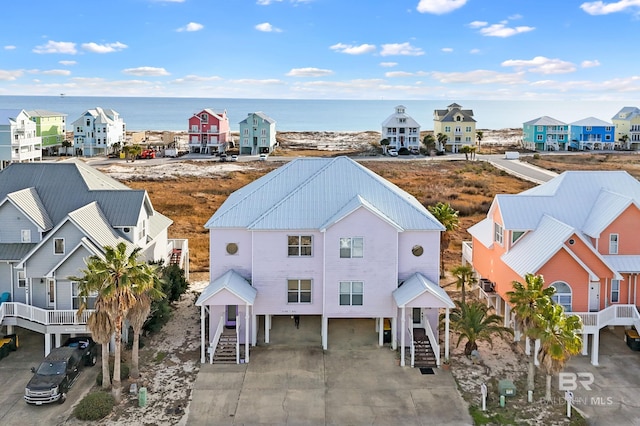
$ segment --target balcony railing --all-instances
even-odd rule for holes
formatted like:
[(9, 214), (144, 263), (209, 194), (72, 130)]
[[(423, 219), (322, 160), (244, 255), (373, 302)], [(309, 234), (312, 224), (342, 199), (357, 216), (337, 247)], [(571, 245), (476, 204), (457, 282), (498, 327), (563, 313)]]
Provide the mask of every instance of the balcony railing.
[(86, 325), (87, 321), (93, 310), (84, 310), (80, 318), (77, 318), (77, 310), (49, 310), (17, 302), (4, 302), (0, 307), (0, 323), (6, 318), (20, 318), (40, 324), (47, 325)]
[(462, 244), (462, 259), (468, 263), (472, 264), (472, 258), (473, 252), (472, 241), (463, 241)]
[(569, 314), (578, 315), (582, 319), (583, 325), (583, 332), (590, 333), (596, 332), (606, 326), (628, 326), (635, 325), (637, 329), (640, 325), (640, 314), (635, 305), (621, 304), (615, 304), (597, 312), (573, 312)]

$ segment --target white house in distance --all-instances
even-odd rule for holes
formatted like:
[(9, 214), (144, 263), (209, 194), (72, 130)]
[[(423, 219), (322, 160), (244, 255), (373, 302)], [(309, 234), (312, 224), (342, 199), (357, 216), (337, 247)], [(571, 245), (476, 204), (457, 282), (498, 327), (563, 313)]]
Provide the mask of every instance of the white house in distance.
[(406, 107), (402, 105), (395, 106), (395, 112), (386, 119), (382, 124), (382, 138), (389, 140), (389, 148), (393, 147), (397, 150), (404, 148), (411, 150), (418, 150), (420, 143), (420, 126), (413, 118), (406, 114)]
[(372, 341), (384, 345), (384, 324), (390, 324), (389, 342), (394, 349), (400, 344), (402, 366), (409, 357), (412, 366), (438, 366), (440, 362), (438, 327), (440, 308), (447, 314), (444, 355), (448, 357), (448, 312), (455, 305), (439, 285), (439, 248), (442, 226), (417, 199), (349, 158), (338, 157), (333, 159), (317, 158), (296, 159), (231, 194), (204, 226), (210, 231), (210, 283), (201, 294), (195, 305), (201, 306), (202, 363), (208, 348), (211, 361), (216, 362), (215, 350), (224, 342), (232, 348), (232, 360), (249, 362), (250, 345), (269, 344), (271, 327), (291, 326), (291, 316), (300, 316), (305, 323), (317, 325), (317, 344), (325, 349), (331, 347), (332, 329), (352, 320), (370, 331)]
[(76, 159), (56, 162), (13, 163), (0, 172), (0, 293), (10, 299), (0, 305), (0, 324), (7, 327), (8, 334), (13, 333), (13, 327), (20, 327), (44, 334), (45, 356), (53, 345), (60, 346), (63, 335), (88, 333), (86, 321), (91, 311), (86, 311), (80, 319), (76, 316), (79, 305), (78, 284), (67, 277), (82, 275), (86, 258), (93, 255), (104, 256), (104, 247), (125, 243), (129, 252), (138, 246), (141, 250), (141, 259), (149, 261), (163, 261), (180, 264), (188, 278), (188, 240), (168, 239), (168, 229), (172, 222), (169, 218), (155, 211), (146, 191), (131, 189)]
[(107, 155), (115, 143), (123, 144), (125, 140), (126, 130), (125, 124), (119, 113), (111, 109), (104, 109), (99, 106), (94, 109), (90, 109), (83, 113), (82, 116), (72, 123), (74, 135), (74, 144), (77, 154), (86, 156)]
[(37, 134), (36, 124), (25, 110), (17, 109), (0, 109), (0, 170), (4, 169), (7, 165), (13, 162), (27, 162), (41, 160), (42, 156), (42, 139)]

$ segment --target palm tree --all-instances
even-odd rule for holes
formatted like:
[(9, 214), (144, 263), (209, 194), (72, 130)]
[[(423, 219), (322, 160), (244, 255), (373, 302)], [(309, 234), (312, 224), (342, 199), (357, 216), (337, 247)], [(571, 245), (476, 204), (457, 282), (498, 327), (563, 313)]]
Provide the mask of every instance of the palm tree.
[[(156, 279), (152, 288), (136, 296), (136, 303), (129, 310), (127, 314), (126, 319), (133, 329), (134, 333), (130, 374), (132, 378), (137, 379), (139, 376), (139, 342), (142, 329), (151, 311), (152, 300), (164, 298), (165, 296), (159, 289), (161, 281)], [(149, 265), (145, 265), (151, 268), (155, 268), (155, 266)], [(154, 270), (153, 275), (157, 278), (157, 274)]]
[(628, 145), (629, 135), (625, 134), (619, 138), (619, 141), (623, 143), (624, 145), (624, 149), (629, 149)]
[(444, 151), (446, 143), (448, 140), (448, 136), (442, 133), (438, 133), (436, 137), (439, 146), (439, 150)]
[(476, 301), (468, 304), (455, 300), (456, 307), (450, 312), (450, 323), (453, 330), (459, 333), (458, 340), (456, 344), (458, 347), (463, 338), (467, 340), (464, 352), (467, 356), (471, 355), (472, 351), (477, 349), (477, 341), (486, 341), (493, 347), (492, 339), (496, 334), (502, 337), (514, 333), (511, 329), (501, 325), (503, 320), (501, 316), (490, 313), (490, 307), (483, 303)]
[(481, 144), (483, 137), (483, 131), (479, 130), (477, 131), (476, 132), (476, 136), (478, 147), (478, 149), (481, 145)]
[(430, 134), (425, 135), (422, 142), (425, 147), (426, 151), (429, 156), (430, 151), (434, 149), (435, 149), (435, 139), (433, 135), (434, 134), (428, 133)]
[(540, 331), (539, 338), (541, 342), (541, 347), (538, 356), (541, 368), (546, 372), (546, 388), (545, 397), (546, 401), (551, 401), (551, 386), (552, 376), (563, 370), (565, 365), (572, 356), (580, 353), (582, 345), (582, 340), (580, 332), (583, 326), (580, 318), (576, 315), (566, 315), (563, 306), (558, 304), (547, 305), (540, 316)]
[(458, 228), (459, 224), (458, 211), (454, 210), (448, 203), (438, 202), (436, 205), (428, 207), (429, 212), (445, 227), (445, 231), (441, 234), (440, 249), (441, 271), (440, 277), (443, 278), (445, 273), (444, 266), (444, 252), (448, 249), (450, 242), (450, 236), (449, 232)]
[(383, 147), (383, 155), (386, 155), (387, 151), (387, 147), (391, 144), (390, 143), (389, 139), (385, 138), (380, 141), (380, 145)]
[(461, 147), (460, 152), (464, 153), (465, 155), (465, 160), (469, 161), (469, 154), (472, 154), (473, 152), (473, 147), (469, 145), (465, 145)]
[(465, 303), (466, 285), (473, 286), (477, 281), (475, 277), (473, 269), (468, 265), (459, 265), (452, 269), (451, 272), (456, 278), (456, 283), (458, 288), (461, 288), (461, 300), (463, 304)]
[(112, 395), (116, 401), (120, 402), (121, 388), (120, 369), (122, 330), (123, 322), (128, 312), (136, 303), (136, 296), (148, 291), (153, 287), (155, 270), (137, 259), (142, 248), (137, 247), (130, 251), (125, 243), (121, 242), (116, 247), (106, 246), (104, 258), (96, 255), (90, 257), (87, 262), (87, 268), (83, 271), (85, 275), (78, 280), (82, 287), (83, 294), (97, 292), (100, 300), (99, 309), (105, 312), (112, 321), (115, 338), (115, 354), (112, 387)]
[[(540, 333), (540, 316), (545, 307), (552, 303), (551, 298), (555, 292), (555, 287), (550, 287), (544, 288), (544, 279), (542, 275), (525, 274), (525, 284), (515, 281), (512, 282), (513, 290), (506, 293), (509, 302), (512, 306), (518, 328), (529, 339), (532, 348), (536, 339)], [(533, 354), (529, 361), (527, 381), (528, 390), (534, 390), (534, 382), (535, 368)]]
[[(102, 299), (98, 298), (94, 307), (95, 311), (90, 315), (87, 321), (87, 326), (90, 331), (95, 342), (101, 345), (102, 373), (102, 389), (109, 389), (111, 385), (109, 366), (109, 343), (114, 330), (114, 327), (112, 319), (102, 306)], [(86, 301), (82, 302), (78, 311), (78, 316), (81, 316), (82, 311), (87, 307)]]

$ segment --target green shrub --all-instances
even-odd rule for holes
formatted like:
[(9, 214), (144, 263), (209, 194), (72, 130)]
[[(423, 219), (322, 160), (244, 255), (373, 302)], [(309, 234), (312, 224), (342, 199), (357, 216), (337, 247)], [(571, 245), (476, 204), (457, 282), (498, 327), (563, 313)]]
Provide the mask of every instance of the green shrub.
[[(121, 363), (120, 370), (120, 380), (122, 381), (126, 380), (129, 376), (129, 368), (127, 364)], [(96, 383), (98, 386), (102, 386), (102, 382), (103, 376), (102, 371), (100, 371), (96, 379)], [(109, 370), (110, 372), (110, 376), (113, 377), (114, 369), (113, 362), (110, 362)]]
[(113, 397), (109, 392), (97, 391), (86, 395), (77, 405), (74, 409), (73, 413), (75, 417), (81, 420), (94, 421), (100, 420), (110, 414), (114, 406), (115, 402)]

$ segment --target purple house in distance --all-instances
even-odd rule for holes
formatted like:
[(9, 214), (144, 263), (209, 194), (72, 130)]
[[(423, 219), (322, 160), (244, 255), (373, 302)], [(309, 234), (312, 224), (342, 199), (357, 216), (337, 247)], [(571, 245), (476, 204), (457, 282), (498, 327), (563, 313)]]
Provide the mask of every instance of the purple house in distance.
[(210, 231), (210, 284), (204, 290), (195, 304), (201, 307), (201, 361), (205, 363), (207, 351), (211, 362), (225, 362), (225, 352), (229, 362), (249, 362), (250, 346), (282, 342), (271, 342), (270, 334), (279, 327), (292, 327), (291, 317), (297, 317), (317, 332), (315, 343), (326, 350), (331, 346), (332, 334), (328, 332), (346, 324), (358, 324), (361, 330), (369, 330), (372, 340), (395, 349), (400, 345), (401, 365), (440, 366), (438, 326), (440, 310), (446, 314), (444, 357), (448, 357), (448, 312), (455, 305), (438, 283), (440, 235), (444, 228), (417, 199), (348, 157), (332, 158), (303, 158), (292, 161), (231, 194), (204, 226)]

